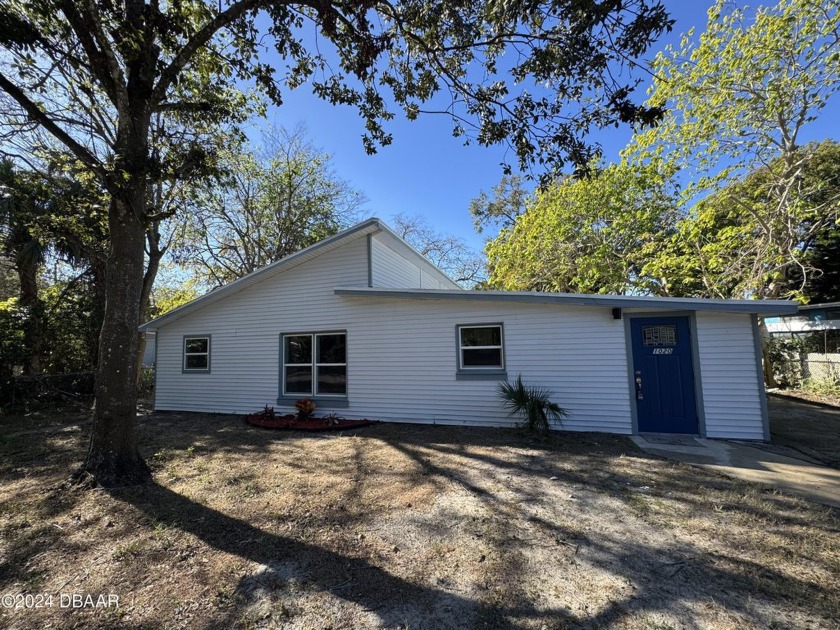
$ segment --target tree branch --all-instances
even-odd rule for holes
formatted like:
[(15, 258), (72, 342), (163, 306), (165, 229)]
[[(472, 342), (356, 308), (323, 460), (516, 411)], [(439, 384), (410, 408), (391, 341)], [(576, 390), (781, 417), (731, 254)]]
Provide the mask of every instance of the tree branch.
[(212, 39), (217, 32), (239, 19), (247, 12), (252, 10), (266, 7), (273, 4), (292, 4), (289, 0), (278, 1), (264, 0), (242, 0), (232, 4), (226, 9), (218, 14), (198, 31), (178, 52), (167, 67), (162, 71), (158, 83), (154, 88), (151, 101), (155, 105), (163, 101), (169, 88), (197, 52)]
[(16, 86), (0, 72), (0, 88), (12, 97), (24, 110), (30, 119), (39, 124), (57, 139), (70, 149), (77, 159), (93, 170), (101, 179), (106, 186), (112, 192), (106, 170), (100, 161), (85, 147), (78, 142), (57, 124)]

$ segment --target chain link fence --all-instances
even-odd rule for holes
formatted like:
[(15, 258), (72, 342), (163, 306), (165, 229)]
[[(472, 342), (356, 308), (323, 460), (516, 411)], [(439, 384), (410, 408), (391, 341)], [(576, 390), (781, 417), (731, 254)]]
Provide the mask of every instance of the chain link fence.
[(782, 386), (797, 389), (806, 389), (821, 393), (840, 394), (840, 330), (827, 330), (802, 333), (787, 333), (783, 335), (776, 334), (771, 336), (768, 347), (776, 381)]

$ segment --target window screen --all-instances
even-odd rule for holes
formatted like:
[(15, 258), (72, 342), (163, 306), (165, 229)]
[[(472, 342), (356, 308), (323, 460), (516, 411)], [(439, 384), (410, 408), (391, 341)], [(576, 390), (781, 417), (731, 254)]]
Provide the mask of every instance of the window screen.
[(210, 337), (184, 337), (183, 365), (183, 371), (188, 372), (192, 371), (199, 372), (208, 372), (210, 367)]

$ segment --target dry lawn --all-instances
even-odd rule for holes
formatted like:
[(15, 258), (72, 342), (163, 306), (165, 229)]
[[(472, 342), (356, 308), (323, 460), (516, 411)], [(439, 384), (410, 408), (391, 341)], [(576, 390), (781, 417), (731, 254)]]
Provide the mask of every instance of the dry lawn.
[[(840, 512), (766, 489), (646, 455), (625, 438), (592, 434), (562, 434), (544, 442), (505, 430), (397, 425), (374, 426), (346, 434), (277, 433), (246, 426), (235, 417), (155, 415), (141, 423), (142, 444), (155, 473), (155, 484), (112, 491), (62, 491), (58, 486), (82, 457), (87, 430), (18, 434), (30, 419), (0, 421), (0, 594), (52, 593), (54, 606), (27, 610), (0, 609), (0, 627), (19, 628), (520, 628), (839, 628), (840, 619)], [(59, 594), (117, 594), (120, 607), (73, 610), (59, 607)]]

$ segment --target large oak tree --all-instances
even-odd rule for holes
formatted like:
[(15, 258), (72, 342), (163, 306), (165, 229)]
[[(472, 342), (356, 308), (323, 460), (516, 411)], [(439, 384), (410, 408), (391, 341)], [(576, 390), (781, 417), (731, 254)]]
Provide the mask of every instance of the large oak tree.
[[(150, 143), (153, 126), (171, 119), (181, 126), (209, 129), (240, 118), (246, 102), (236, 96), (244, 83), (251, 82), (278, 105), (284, 90), (308, 83), (316, 94), (332, 103), (356, 106), (365, 124), (364, 144), (371, 151), (390, 140), (385, 124), (399, 108), (410, 118), (432, 110), (452, 116), (456, 133), (483, 144), (509, 143), (521, 164), (587, 165), (594, 151), (582, 140), (589, 128), (625, 122), (651, 122), (661, 111), (633, 103), (633, 82), (622, 73), (671, 22), (657, 0), (572, 0), (505, 2), (404, 0), (400, 2), (377, 1), (161, 0), (14, 0), (0, 5), (0, 90), (6, 97), (0, 106), (10, 113), (0, 123), (33, 125), (54, 137), (109, 194), (106, 308), (100, 341), (97, 387), (91, 443), (83, 471), (104, 485), (127, 483), (148, 478), (148, 470), (139, 454), (135, 433), (137, 328), (143, 289), (145, 233), (158, 216), (149, 202), (152, 185), (201, 174), (211, 157), (200, 133), (162, 152)], [(109, 116), (78, 116), (77, 110), (95, 99)], [(268, 63), (264, 42), (275, 46), (277, 64)]]

